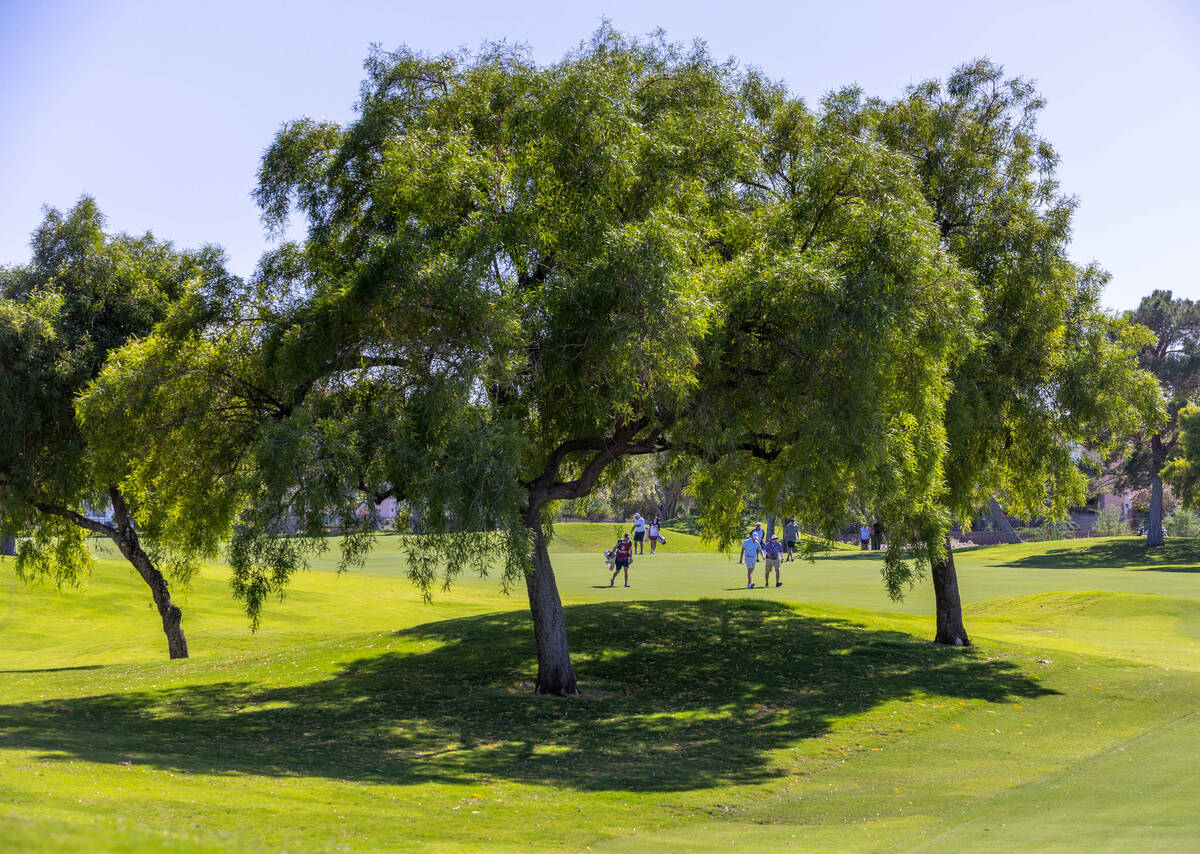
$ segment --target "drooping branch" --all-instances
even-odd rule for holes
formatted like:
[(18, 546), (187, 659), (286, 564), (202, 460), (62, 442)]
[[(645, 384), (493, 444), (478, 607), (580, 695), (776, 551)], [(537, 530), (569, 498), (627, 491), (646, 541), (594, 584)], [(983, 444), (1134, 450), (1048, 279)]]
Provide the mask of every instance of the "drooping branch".
[(118, 536), (118, 530), (114, 527), (92, 519), (65, 506), (35, 501), (30, 504), (41, 513), (61, 518), (74, 524), (83, 529), (111, 538)]

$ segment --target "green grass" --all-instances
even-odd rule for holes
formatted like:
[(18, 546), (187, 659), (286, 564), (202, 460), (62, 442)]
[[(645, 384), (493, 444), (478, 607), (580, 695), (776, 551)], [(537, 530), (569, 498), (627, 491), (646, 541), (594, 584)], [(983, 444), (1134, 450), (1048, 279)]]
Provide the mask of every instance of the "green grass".
[(815, 561), (785, 564), (783, 588), (746, 590), (744, 569), (685, 534), (670, 534), (666, 551), (634, 561), (630, 588), (609, 588), (601, 554), (611, 525), (560, 525), (552, 547), (583, 696), (566, 702), (528, 694), (536, 656), (521, 590), (506, 599), (492, 580), (467, 579), (426, 605), (404, 579), (399, 537), (382, 537), (366, 569), (337, 576), (333, 554), (315, 562), (253, 636), (228, 591), (223, 567), (208, 567), (180, 600), (194, 658), (165, 662), (165, 643), (141, 582), (119, 562), (101, 561), (84, 591), (23, 587), (6, 564), (0, 577), (0, 850), (695, 851), (738, 848), (829, 850), (1181, 850), (1196, 838), (1194, 752), (1200, 721), (1200, 546), (1179, 540), (1151, 553), (1126, 539), (968, 549), (956, 555), (974, 649), (932, 647), (931, 592), (922, 583), (899, 605), (882, 594), (879, 554), (839, 551)]

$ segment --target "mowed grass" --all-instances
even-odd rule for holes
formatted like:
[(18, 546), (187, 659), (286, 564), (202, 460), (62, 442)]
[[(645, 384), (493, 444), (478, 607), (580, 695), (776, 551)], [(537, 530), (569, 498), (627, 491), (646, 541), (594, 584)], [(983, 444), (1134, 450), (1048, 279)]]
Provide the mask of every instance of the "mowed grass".
[(630, 588), (610, 588), (601, 553), (614, 526), (560, 525), (552, 547), (583, 697), (563, 702), (529, 695), (536, 657), (522, 589), (505, 598), (494, 579), (465, 578), (426, 604), (405, 580), (400, 537), (382, 537), (365, 570), (337, 575), (334, 554), (316, 561), (253, 635), (230, 596), (223, 568), (207, 567), (188, 592), (178, 593), (194, 658), (171, 663), (145, 587), (124, 564), (102, 559), (84, 591), (24, 587), (0, 566), (0, 850), (699, 851), (731, 848), (832, 850), (1185, 850), (1199, 835), (1192, 757), (1200, 729), (1200, 543), (1179, 540), (1150, 553), (1131, 539), (971, 549), (956, 554), (974, 649), (932, 647), (931, 592), (920, 584), (898, 605), (881, 592), (878, 554), (844, 551), (784, 566), (784, 587), (745, 590), (745, 569), (685, 534), (670, 534), (666, 549), (633, 561)]

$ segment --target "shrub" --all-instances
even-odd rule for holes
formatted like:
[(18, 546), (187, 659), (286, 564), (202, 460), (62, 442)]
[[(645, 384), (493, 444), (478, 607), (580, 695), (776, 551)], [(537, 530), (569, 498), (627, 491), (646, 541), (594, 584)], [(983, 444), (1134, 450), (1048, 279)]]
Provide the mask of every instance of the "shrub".
[(1174, 512), (1165, 517), (1164, 524), (1169, 535), (1173, 537), (1200, 537), (1200, 521), (1194, 513), (1181, 509)]
[(1119, 511), (1115, 508), (1107, 508), (1099, 514), (1092, 529), (1100, 536), (1118, 536), (1127, 535), (1131, 533), (1128, 523), (1122, 519)]

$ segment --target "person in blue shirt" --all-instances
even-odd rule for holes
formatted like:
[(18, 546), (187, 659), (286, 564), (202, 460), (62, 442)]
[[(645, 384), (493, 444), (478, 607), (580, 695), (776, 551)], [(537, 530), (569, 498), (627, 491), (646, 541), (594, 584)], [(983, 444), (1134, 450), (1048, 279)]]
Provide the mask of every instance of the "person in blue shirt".
[(747, 589), (751, 589), (754, 587), (753, 578), (753, 572), (758, 557), (762, 549), (760, 542), (751, 535), (742, 544), (741, 553), (739, 557), (739, 562), (745, 564), (747, 571)]
[(770, 587), (770, 573), (774, 568), (776, 579), (776, 587), (781, 586), (780, 574), (781, 556), (785, 550), (779, 539), (778, 535), (772, 534), (768, 542), (762, 549), (765, 559), (766, 573), (763, 586)]

